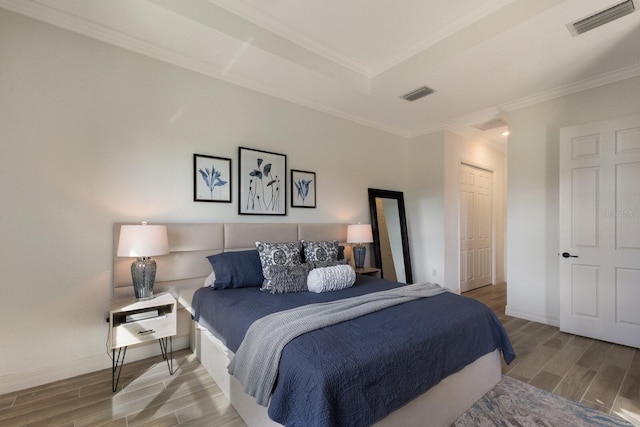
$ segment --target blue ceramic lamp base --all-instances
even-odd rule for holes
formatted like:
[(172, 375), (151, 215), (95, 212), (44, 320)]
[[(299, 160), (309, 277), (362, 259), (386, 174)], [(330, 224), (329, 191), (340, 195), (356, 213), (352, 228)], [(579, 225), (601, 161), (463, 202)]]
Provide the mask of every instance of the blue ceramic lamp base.
[(138, 257), (131, 265), (131, 269), (135, 298), (139, 300), (149, 299), (153, 298), (153, 288), (155, 280), (156, 270), (156, 262), (148, 257)]
[(360, 244), (353, 247), (354, 262), (355, 268), (360, 269), (364, 267), (364, 263), (366, 251), (366, 247), (364, 245)]

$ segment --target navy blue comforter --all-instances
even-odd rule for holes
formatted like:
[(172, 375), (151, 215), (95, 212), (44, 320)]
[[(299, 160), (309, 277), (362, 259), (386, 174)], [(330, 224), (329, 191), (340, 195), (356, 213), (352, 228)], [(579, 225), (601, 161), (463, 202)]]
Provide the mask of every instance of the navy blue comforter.
[[(437, 384), (444, 378), (460, 370), (480, 357), (501, 348), (505, 362), (510, 363), (515, 355), (505, 331), (491, 310), (478, 301), (448, 292), (429, 298), (419, 299), (308, 333), (293, 340), (285, 347), (280, 361), (278, 377), (268, 411), (270, 418), (286, 426), (369, 426)], [(401, 284), (365, 276), (357, 276), (356, 284), (350, 289), (318, 294), (306, 292), (273, 295), (254, 288), (219, 290), (203, 288), (195, 293), (192, 306), (194, 319), (224, 342), (229, 349), (236, 352), (251, 323), (268, 314), (306, 304), (336, 300), (395, 287)]]

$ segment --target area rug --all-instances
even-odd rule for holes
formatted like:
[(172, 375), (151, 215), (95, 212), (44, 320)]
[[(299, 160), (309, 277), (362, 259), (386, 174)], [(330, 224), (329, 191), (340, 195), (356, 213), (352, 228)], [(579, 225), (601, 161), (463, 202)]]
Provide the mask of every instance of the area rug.
[(451, 425), (458, 427), (483, 427), (504, 426), (531, 427), (546, 426), (550, 427), (615, 426), (634, 427), (628, 422), (540, 389), (504, 375), (500, 382), (488, 392), (458, 419)]

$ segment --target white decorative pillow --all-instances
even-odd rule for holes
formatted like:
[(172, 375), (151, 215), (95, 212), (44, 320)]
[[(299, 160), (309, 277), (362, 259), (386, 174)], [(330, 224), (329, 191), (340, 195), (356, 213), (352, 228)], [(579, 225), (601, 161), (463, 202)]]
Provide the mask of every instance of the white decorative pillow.
[(215, 271), (212, 271), (205, 279), (203, 287), (213, 287), (215, 282)]
[(317, 268), (311, 271), (307, 278), (307, 286), (309, 291), (317, 293), (345, 289), (352, 286), (355, 282), (356, 276), (355, 272), (350, 265), (337, 265), (335, 266)]

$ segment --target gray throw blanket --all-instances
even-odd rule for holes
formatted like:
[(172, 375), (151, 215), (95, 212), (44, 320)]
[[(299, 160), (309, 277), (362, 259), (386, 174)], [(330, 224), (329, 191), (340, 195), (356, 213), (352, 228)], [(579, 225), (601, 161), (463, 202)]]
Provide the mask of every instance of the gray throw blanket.
[(229, 373), (236, 377), (243, 386), (246, 393), (256, 398), (257, 403), (263, 406), (267, 406), (277, 374), (280, 357), (283, 349), (288, 342), (304, 333), (352, 319), (389, 307), (413, 300), (437, 295), (449, 290), (431, 282), (404, 286), (385, 291), (381, 291), (336, 301), (307, 305), (271, 314), (256, 321), (251, 325), (228, 368)]

